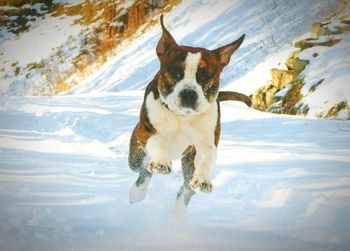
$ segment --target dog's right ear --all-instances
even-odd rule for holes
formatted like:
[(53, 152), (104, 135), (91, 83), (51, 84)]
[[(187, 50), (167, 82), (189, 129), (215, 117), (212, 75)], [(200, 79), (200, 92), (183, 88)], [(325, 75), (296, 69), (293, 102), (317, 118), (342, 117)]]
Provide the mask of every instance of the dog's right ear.
[(243, 41), (245, 37), (245, 34), (243, 34), (240, 38), (230, 44), (223, 46), (213, 51), (214, 52), (219, 55), (220, 59), (220, 62), (223, 67), (227, 65), (230, 61), (231, 55), (239, 48)]
[(160, 20), (161, 25), (162, 29), (162, 35), (160, 39), (156, 48), (156, 52), (159, 58), (161, 58), (166, 52), (166, 51), (175, 46), (177, 46), (177, 44), (172, 36), (169, 32), (165, 27), (163, 21), (163, 15), (161, 15)]

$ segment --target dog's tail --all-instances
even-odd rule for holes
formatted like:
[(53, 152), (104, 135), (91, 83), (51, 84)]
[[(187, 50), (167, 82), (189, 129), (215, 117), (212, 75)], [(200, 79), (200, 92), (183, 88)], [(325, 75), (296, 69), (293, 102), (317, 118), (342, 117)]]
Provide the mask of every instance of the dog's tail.
[(218, 100), (221, 102), (222, 101), (228, 101), (230, 100), (235, 101), (239, 101), (244, 102), (247, 106), (251, 107), (252, 103), (251, 99), (247, 96), (243, 94), (237, 92), (227, 91), (220, 91), (218, 96)]

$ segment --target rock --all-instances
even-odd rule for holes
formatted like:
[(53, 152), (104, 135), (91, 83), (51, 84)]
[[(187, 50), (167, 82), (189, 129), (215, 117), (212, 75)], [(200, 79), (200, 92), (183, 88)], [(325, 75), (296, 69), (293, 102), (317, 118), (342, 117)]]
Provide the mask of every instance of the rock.
[(289, 56), (286, 62), (286, 67), (287, 65), (288, 70), (292, 71), (294, 76), (294, 79), (296, 79), (299, 74), (300, 73), (304, 70), (307, 64), (309, 64), (309, 61), (307, 60), (303, 60), (299, 58), (300, 51), (293, 51)]
[(147, 3), (143, 2), (139, 2), (131, 6), (131, 7), (128, 11), (127, 15), (128, 25), (128, 29), (132, 32), (130, 33), (134, 33), (138, 27), (139, 27), (144, 23), (145, 23), (148, 17), (148, 9), (149, 7)]
[(275, 96), (276, 92), (284, 88), (287, 84), (291, 83), (294, 79), (293, 71), (291, 70), (280, 70), (275, 68), (270, 71), (272, 79), (269, 83), (269, 84), (260, 88), (252, 95), (252, 99), (253, 107), (256, 109), (264, 111), (270, 106), (274, 103), (280, 100), (280, 98)]
[(276, 87), (276, 89), (280, 89), (284, 88), (285, 85), (292, 82), (294, 78), (294, 75), (292, 71), (286, 70), (280, 70), (275, 68), (270, 70), (270, 73), (272, 77), (272, 85)]
[(277, 91), (278, 90), (276, 86), (269, 84), (271, 85), (264, 86), (260, 88), (252, 95), (252, 99), (253, 107), (256, 109), (263, 111), (265, 111), (269, 106), (277, 101), (276, 97), (274, 97), (274, 95)]
[[(294, 107), (301, 98), (300, 90), (303, 85), (303, 80), (298, 76), (305, 68), (309, 61), (298, 58), (300, 51), (295, 51), (290, 54), (286, 62), (287, 70), (278, 69), (274, 68), (270, 70), (271, 76), (272, 79), (268, 85), (260, 88), (252, 95), (253, 108), (264, 111), (268, 110), (269, 112), (279, 113), (296, 114), (297, 109)], [(274, 95), (278, 92), (286, 87), (289, 84), (289, 88), (284, 92), (287, 93), (283, 96)]]
[(309, 61), (308, 60), (304, 60), (297, 58), (296, 58), (294, 62), (294, 68), (293, 66), (294, 74), (293, 73), (295, 79), (305, 68), (309, 63)]
[(300, 51), (293, 51), (295, 52), (291, 52), (287, 60), (286, 61), (285, 65), (286, 65), (288, 70), (292, 70), (294, 67), (294, 63), (296, 58), (300, 55)]
[[(325, 41), (323, 41), (321, 42), (314, 39), (308, 38), (310, 39), (306, 39), (298, 41), (293, 45), (297, 48), (300, 48), (300, 51), (307, 50), (305, 49), (311, 48), (317, 46), (325, 46), (329, 47), (333, 46), (339, 42), (340, 42), (340, 39), (333, 39), (331, 38)], [(338, 32), (334, 32), (330, 34), (339, 34)]]
[[(274, 68), (270, 70), (271, 76), (271, 80), (264, 86), (259, 88), (252, 96), (253, 107), (259, 110), (292, 115), (299, 114), (307, 115), (310, 109), (308, 105), (303, 103), (301, 90), (304, 85), (304, 75), (301, 74), (310, 62), (310, 61), (298, 58), (301, 52), (310, 48), (318, 46), (332, 47), (341, 41), (338, 37), (330, 36), (335, 34), (346, 33), (350, 31), (350, 20), (341, 20), (341, 25), (330, 28), (331, 26), (328, 27), (331, 21), (330, 20), (326, 22), (317, 22), (312, 25), (311, 32), (311, 37), (297, 41), (294, 45), (298, 50), (291, 53), (285, 63), (287, 70)], [(346, 101), (343, 101), (330, 108), (327, 112), (323, 113), (317, 114), (318, 117), (337, 119), (350, 119), (350, 107)], [(309, 88), (309, 93), (313, 92), (323, 83), (324, 79), (321, 79)], [(313, 52), (312, 56), (315, 58), (319, 56), (318, 52)]]
[(319, 37), (319, 31), (321, 27), (321, 23), (317, 22), (313, 24), (311, 30), (311, 38), (316, 39)]
[(297, 114), (299, 107), (296, 107), (297, 104), (301, 99), (303, 97), (301, 93), (301, 90), (304, 85), (304, 79), (299, 79), (293, 84), (286, 94), (282, 99), (282, 101), (281, 105), (283, 108), (283, 113), (285, 114), (289, 114), (293, 115)]

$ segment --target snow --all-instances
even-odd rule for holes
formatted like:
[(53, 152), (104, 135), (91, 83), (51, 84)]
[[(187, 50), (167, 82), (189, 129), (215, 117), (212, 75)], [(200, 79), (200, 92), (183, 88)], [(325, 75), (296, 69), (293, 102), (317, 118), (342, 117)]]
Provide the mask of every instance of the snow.
[(17, 10), (18, 8), (19, 7), (7, 6), (0, 6), (0, 10), (6, 11), (11, 10)]
[[(306, 83), (303, 87), (302, 92), (305, 97), (300, 102), (308, 105), (309, 109), (309, 116), (317, 117), (321, 115), (337, 104), (343, 101), (350, 102), (350, 89), (348, 85), (350, 78), (350, 33), (338, 35), (326, 36), (322, 39), (336, 39), (341, 38), (341, 40), (336, 46), (330, 47), (314, 47), (305, 51), (300, 54), (301, 59), (309, 60), (310, 62), (303, 73), (305, 77), (304, 82)], [(309, 90), (312, 86), (317, 84), (321, 80), (323, 80), (322, 84), (315, 88), (317, 91), (309, 93)], [(314, 53), (318, 53), (318, 57), (313, 57)]]
[[(128, 149), (131, 133), (138, 119), (145, 84), (157, 69), (154, 48), (159, 36), (159, 26), (151, 29), (131, 44), (121, 44), (122, 52), (106, 64), (100, 72), (93, 76), (83, 85), (63, 95), (55, 97), (1, 96), (0, 104), (0, 250), (10, 251), (73, 250), (273, 250), (348, 251), (350, 243), (350, 122), (326, 120), (263, 113), (236, 102), (222, 102), (222, 130), (217, 162), (212, 175), (214, 189), (211, 194), (198, 194), (193, 197), (187, 209), (175, 204), (176, 195), (183, 182), (180, 163), (176, 160), (172, 173), (166, 176), (153, 175), (148, 191), (141, 190), (134, 201), (145, 195), (145, 200), (133, 204), (129, 203), (129, 194), (137, 177), (128, 167)], [(286, 55), (288, 49), (283, 43), (289, 41), (284, 32), (277, 36), (277, 44), (267, 44), (264, 49), (253, 49), (273, 31), (273, 27), (284, 20), (284, 29), (299, 27), (303, 17), (314, 19), (331, 9), (333, 2), (301, 1), (296, 5), (293, 1), (273, 2), (251, 1), (208, 1), (196, 2), (184, 1), (175, 10), (165, 17), (176, 37), (193, 44), (201, 40), (201, 45), (215, 47), (239, 36), (243, 31), (251, 33), (224, 74), (223, 86), (241, 88), (244, 84), (236, 81), (250, 72), (259, 72), (258, 65), (263, 68), (274, 63), (273, 55)], [(221, 13), (197, 21), (202, 25), (196, 29), (197, 8), (203, 11), (207, 6)], [(227, 26), (237, 18), (243, 28), (226, 38)], [(181, 28), (183, 20), (190, 22), (196, 32), (186, 31)], [(217, 38), (205, 36), (208, 30), (219, 34), (220, 42), (214, 43)], [(295, 34), (303, 35), (308, 28), (308, 20)], [(231, 72), (239, 68), (243, 63), (247, 67), (234, 76)], [(310, 13), (303, 15), (299, 12), (309, 5)], [(291, 11), (281, 17), (282, 9)]]
[(289, 44), (285, 48), (281, 48), (279, 51), (271, 53), (264, 61), (255, 66), (250, 72), (222, 89), (227, 90), (232, 90), (234, 89), (239, 92), (249, 95), (253, 93), (260, 87), (269, 82), (271, 78), (270, 70), (274, 68), (285, 69), (286, 67), (284, 64), (285, 60), (288, 58), (289, 54), (295, 50)]
[(82, 0), (54, 0), (53, 3), (54, 4), (62, 4), (60, 3), (71, 5), (75, 5), (82, 4), (86, 1)]
[[(189, 205), (185, 219), (181, 220), (174, 218), (182, 209), (175, 206), (176, 194), (182, 183), (182, 176), (178, 161), (169, 176), (154, 176), (144, 201), (129, 205), (129, 192), (137, 176), (127, 166), (128, 140), (139, 115), (129, 110), (138, 110), (142, 101), (139, 91), (119, 94), (78, 95), (50, 98), (12, 97), (0, 99), (0, 107), (7, 107), (0, 112), (0, 138), (1, 144), (0, 192), (1, 250), (137, 250), (141, 247), (146, 250), (168, 249), (205, 250), (211, 249), (230, 250), (234, 245), (240, 250), (294, 250), (297, 245), (302, 250), (346, 250), (350, 242), (349, 230), (350, 184), (350, 123), (343, 121), (330, 121), (262, 113), (231, 102), (222, 103), (222, 135), (219, 147), (218, 160), (212, 176), (214, 187), (213, 194), (196, 194)], [(57, 108), (37, 116), (34, 112), (18, 107), (26, 107), (32, 103)], [(108, 111), (103, 113), (95, 113), (94, 109)]]
[[(338, 6), (339, 1), (300, 1), (296, 4), (292, 1), (234, 1), (230, 0), (218, 1), (205, 0), (200, 2), (184, 1), (165, 16), (164, 21), (166, 26), (179, 44), (215, 49), (239, 38), (243, 34), (247, 34), (241, 47), (233, 56), (234, 63), (227, 66), (223, 71), (221, 84), (222, 88), (239, 91), (249, 95), (259, 87), (265, 85), (269, 75), (269, 67), (273, 67), (284, 62), (292, 48), (293, 39), (309, 33), (312, 24), (327, 15)], [(117, 49), (117, 55), (99, 69), (97, 73), (86, 79), (81, 79), (81, 84), (68, 92), (68, 94), (131, 90), (139, 90), (144, 88), (145, 82), (149, 82), (159, 66), (158, 60), (154, 49), (159, 39), (161, 30), (158, 24), (132, 41), (124, 41)], [(96, 82), (100, 83), (97, 87)]]
[[(59, 107), (53, 106), (49, 107), (38, 105), (32, 104), (28, 104), (26, 105), (18, 108), (18, 110), (20, 110), (25, 111), (33, 113), (37, 116), (41, 116), (46, 113), (51, 112), (51, 113), (56, 112), (61, 112), (65, 111), (74, 112), (80, 112), (84, 111), (84, 109), (78, 108), (63, 107)], [(85, 110), (88, 112), (103, 114), (109, 114), (109, 112), (105, 110), (99, 109), (90, 109), (92, 108)]]
[[(46, 10), (42, 10), (44, 3), (37, 3), (33, 5), (26, 4), (21, 8), (29, 8), (35, 10), (39, 14), (44, 15), (38, 17), (32, 16), (25, 16), (23, 17), (31, 20), (26, 23), (27, 30), (16, 35), (8, 31), (8, 27), (1, 27), (0, 44), (0, 51), (1, 69), (0, 76), (1, 80), (0, 87), (0, 95), (31, 95), (38, 92), (40, 88), (43, 88), (44, 83), (47, 83), (46, 75), (33, 71), (30, 72), (30, 64), (43, 64), (59, 50), (62, 49), (61, 52), (68, 48), (73, 55), (74, 53), (67, 41), (70, 38), (78, 36), (82, 29), (81, 25), (75, 24), (75, 20), (80, 16), (54, 16), (50, 14), (45, 14)], [(63, 71), (70, 62), (64, 62), (57, 66), (59, 70)], [(16, 19), (17, 15), (9, 17)], [(56, 63), (51, 60), (51, 64)], [(60, 59), (54, 58), (58, 61)]]
[[(26, 32), (20, 35), (18, 39), (5, 40), (0, 46), (0, 50), (4, 53), (3, 57), (6, 58), (9, 63), (18, 62), (18, 66), (26, 66), (28, 63), (39, 62), (43, 59), (48, 57), (53, 53), (52, 49), (60, 46), (67, 40), (69, 35), (77, 35), (80, 31), (81, 27), (78, 25), (73, 25), (74, 20), (78, 17), (71, 16), (63, 19), (59, 17), (52, 17), (41, 20), (36, 27), (30, 30), (30, 32)], [(6, 65), (6, 67), (10, 67), (10, 65)]]
[(35, 10), (37, 12), (35, 13), (41, 14), (47, 12), (42, 10), (45, 6), (46, 5), (41, 3), (37, 3), (33, 5), (27, 4), (23, 5), (22, 8), (26, 8)]
[(257, 205), (264, 208), (281, 208), (285, 206), (287, 202), (287, 200), (291, 197), (292, 193), (292, 192), (291, 188), (281, 188), (283, 189), (274, 190), (271, 195), (270, 194), (268, 200), (260, 202), (256, 202)]
[(15, 139), (7, 138), (3, 138), (5, 139), (0, 139), (0, 146), (6, 146), (7, 149), (18, 149), (26, 151), (38, 152), (42, 153), (63, 154), (85, 154), (94, 156), (109, 157), (114, 157), (115, 153), (111, 151), (104, 145), (97, 141), (92, 142), (83, 144), (78, 142), (72, 143), (68, 143), (50, 139), (44, 140), (26, 140), (26, 141)]

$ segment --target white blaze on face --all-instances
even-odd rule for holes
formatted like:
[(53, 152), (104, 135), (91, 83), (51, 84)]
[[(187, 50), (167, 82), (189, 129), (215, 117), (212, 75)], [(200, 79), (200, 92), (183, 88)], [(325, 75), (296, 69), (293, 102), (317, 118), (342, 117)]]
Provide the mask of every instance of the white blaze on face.
[(185, 66), (184, 79), (193, 80), (195, 83), (196, 81), (196, 74), (199, 62), (201, 58), (201, 53), (199, 52), (197, 53), (188, 53), (188, 54), (185, 61)]
[[(185, 62), (184, 78), (176, 84), (176, 86), (171, 94), (166, 97), (160, 96), (163, 102), (167, 104), (170, 110), (176, 113), (184, 115), (192, 115), (201, 113), (208, 109), (210, 104), (209, 103), (205, 96), (201, 86), (197, 83), (196, 76), (197, 71), (199, 62), (201, 58), (201, 52), (196, 53), (192, 53), (188, 52)], [(198, 94), (198, 99), (194, 110), (191, 108), (181, 106), (181, 100), (179, 94), (183, 89), (189, 89), (194, 91)]]

